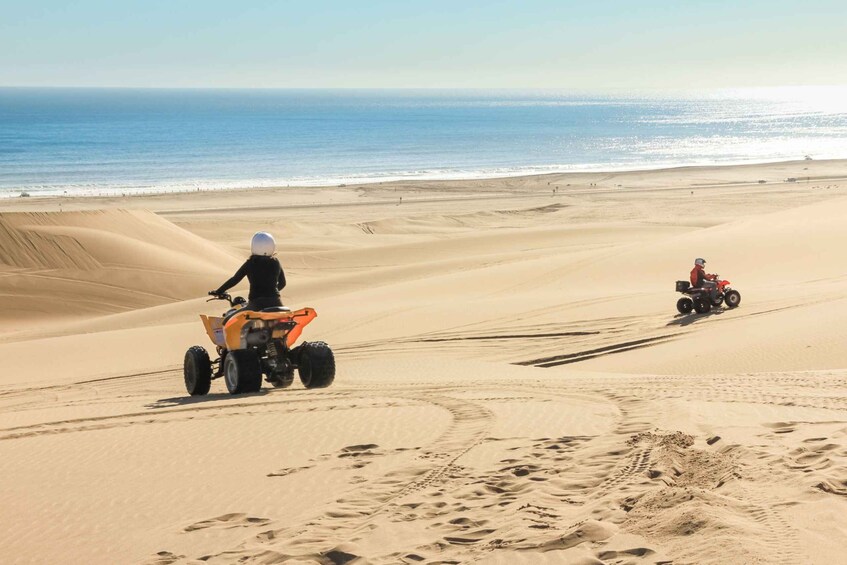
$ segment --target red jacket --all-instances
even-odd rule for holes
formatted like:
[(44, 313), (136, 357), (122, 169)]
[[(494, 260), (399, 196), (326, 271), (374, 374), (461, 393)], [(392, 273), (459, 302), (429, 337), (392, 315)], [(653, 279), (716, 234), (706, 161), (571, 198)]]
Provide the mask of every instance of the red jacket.
[(702, 286), (704, 280), (715, 280), (715, 275), (710, 274), (706, 274), (703, 267), (699, 265), (695, 265), (690, 274), (690, 280), (692, 287), (698, 288)]

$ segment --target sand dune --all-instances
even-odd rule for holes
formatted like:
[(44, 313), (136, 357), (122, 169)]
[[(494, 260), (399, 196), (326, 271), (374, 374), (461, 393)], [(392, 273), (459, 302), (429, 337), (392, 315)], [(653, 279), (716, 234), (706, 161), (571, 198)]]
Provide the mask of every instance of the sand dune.
[[(0, 489), (0, 554), (3, 562), (136, 563), (715, 563), (839, 563), (847, 540), (847, 329), (847, 284), (840, 241), (847, 239), (847, 163), (797, 162), (755, 166), (454, 182), (397, 183), (340, 189), (295, 189), (79, 200), (39, 201), (0, 204), (0, 366), (0, 475), (11, 488)], [(218, 380), (207, 397), (187, 396), (180, 369), (185, 348), (208, 341), (196, 316), (223, 309), (203, 300), (244, 259), (250, 234), (258, 228), (275, 232), (289, 281), (282, 298), (290, 306), (312, 306), (320, 313), (302, 337), (329, 341), (337, 354), (336, 384), (324, 390), (266, 388), (258, 394), (230, 396)], [(675, 313), (674, 280), (686, 277), (694, 257), (703, 255), (743, 293), (741, 308), (685, 317)]]
[(4, 324), (4, 332), (14, 331), (19, 325), (38, 320), (121, 312), (196, 296), (212, 277), (221, 278), (238, 265), (235, 254), (179, 228), (150, 212), (140, 211), (107, 210), (55, 213), (5, 213), (0, 216), (0, 287), (0, 318), (15, 324)]

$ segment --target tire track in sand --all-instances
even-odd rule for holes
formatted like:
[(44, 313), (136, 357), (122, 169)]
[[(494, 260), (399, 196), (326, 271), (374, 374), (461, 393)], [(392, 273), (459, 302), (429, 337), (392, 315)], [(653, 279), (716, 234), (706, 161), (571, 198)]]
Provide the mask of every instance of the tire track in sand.
[[(391, 522), (415, 521), (432, 533), (434, 546), (450, 546), (450, 558), (474, 560), (494, 549), (525, 539), (526, 528), (515, 524), (531, 523), (528, 531), (539, 534), (539, 543), (543, 543), (544, 529), (556, 526), (542, 522), (552, 515), (539, 504), (549, 496), (571, 498), (566, 504), (582, 506), (587, 515), (595, 509), (594, 500), (634, 481), (646, 472), (651, 450), (627, 446), (626, 440), (649, 427), (649, 405), (639, 399), (620, 395), (593, 395), (616, 404), (620, 413), (614, 428), (608, 436), (548, 438), (544, 441), (527, 438), (527, 444), (510, 448), (510, 461), (499, 461), (497, 470), (470, 473), (456, 461), (487, 439), (494, 420), (494, 414), (481, 404), (486, 399), (459, 399), (449, 395), (451, 391), (464, 392), (466, 387), (435, 387), (429, 390), (406, 391), (396, 395), (390, 390), (382, 392), (394, 398), (419, 401), (441, 407), (450, 412), (453, 418), (447, 430), (407, 464), (337, 500), (324, 514), (289, 527), (263, 531), (230, 550), (202, 557), (206, 560), (227, 562), (253, 559), (261, 555), (276, 555), (291, 559), (333, 563), (333, 556), (344, 555), (346, 560), (364, 557), (375, 562), (396, 563), (406, 552), (358, 556), (354, 544), (366, 537), (386, 518)], [(579, 459), (582, 451), (603, 454), (598, 464), (579, 468), (571, 487), (534, 475), (549, 467), (552, 479), (557, 473), (552, 458)], [(501, 512), (505, 505), (516, 513), (514, 518), (494, 529), (474, 528), (465, 524), (485, 524), (489, 514)], [(572, 391), (553, 392), (542, 386), (531, 386), (535, 398), (573, 397)], [(513, 484), (515, 492), (538, 499), (536, 504), (524, 505), (522, 496), (502, 492), (506, 483)], [(450, 498), (455, 490), (481, 492), (481, 498)], [(446, 512), (462, 512), (446, 525), (431, 524)], [(510, 393), (527, 396), (527, 388), (505, 384)], [(558, 448), (542, 454), (543, 461), (536, 461), (539, 451)]]
[(386, 474), (378, 481), (353, 490), (349, 495), (337, 499), (331, 510), (298, 527), (264, 531), (244, 543), (238, 548), (203, 557), (204, 560), (215, 558), (226, 561), (247, 560), (260, 553), (273, 552), (293, 558), (311, 559), (320, 562), (332, 562), (330, 556), (341, 550), (331, 546), (342, 541), (354, 542), (378, 526), (374, 522), (385, 512), (396, 507), (396, 503), (407, 496), (423, 490), (436, 488), (451, 477), (457, 470), (454, 462), (485, 439), (494, 421), (494, 413), (478, 403), (436, 393), (419, 392), (415, 394), (393, 395), (386, 391), (390, 398), (429, 404), (445, 409), (451, 414), (452, 420), (448, 428), (410, 463)]
[[(761, 555), (766, 555), (769, 563), (787, 565), (803, 562), (798, 549), (798, 533), (789, 520), (779, 509), (781, 501), (768, 496), (768, 492), (751, 485), (744, 489), (743, 496), (731, 496), (737, 503), (737, 510), (747, 516), (750, 521), (761, 526), (762, 534), (758, 539), (764, 543)], [(645, 481), (640, 485), (629, 484), (639, 475), (646, 477), (646, 472), (650, 468), (653, 446), (649, 445), (640, 448), (636, 446), (631, 452), (627, 463), (623, 464), (605, 480), (594, 488), (587, 490), (584, 501), (613, 495), (621, 500), (633, 491), (646, 492), (655, 488)], [(620, 395), (612, 396), (627, 413), (617, 431), (622, 434), (630, 434), (651, 429), (647, 402), (634, 395), (648, 390), (655, 396), (657, 391), (647, 383), (641, 391), (622, 385)], [(729, 402), (735, 401), (754, 402), (766, 404), (774, 403), (770, 397), (756, 390), (726, 391), (719, 387), (705, 389), (686, 396), (690, 399)], [(753, 475), (769, 475), (776, 479), (771, 468)], [(805, 406), (805, 402), (793, 402), (791, 406)], [(761, 458), (750, 456), (746, 460), (753, 461)], [(668, 379), (655, 378), (658, 382)], [(811, 403), (816, 407), (820, 407), (819, 403)], [(777, 480), (786, 480), (783, 476)], [(761, 384), (753, 382), (749, 385)]]

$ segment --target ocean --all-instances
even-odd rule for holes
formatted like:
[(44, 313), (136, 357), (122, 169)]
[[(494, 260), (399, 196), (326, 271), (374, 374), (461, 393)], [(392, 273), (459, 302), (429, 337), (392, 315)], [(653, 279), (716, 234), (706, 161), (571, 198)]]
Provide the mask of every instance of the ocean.
[(847, 158), (847, 87), (798, 87), (690, 92), (577, 93), (554, 91), (331, 90), (232, 90), (0, 88), (0, 196), (91, 195), (299, 185), (315, 186), (362, 183), (402, 179), (462, 179), (573, 171), (648, 169), (674, 166), (728, 164), (803, 159)]

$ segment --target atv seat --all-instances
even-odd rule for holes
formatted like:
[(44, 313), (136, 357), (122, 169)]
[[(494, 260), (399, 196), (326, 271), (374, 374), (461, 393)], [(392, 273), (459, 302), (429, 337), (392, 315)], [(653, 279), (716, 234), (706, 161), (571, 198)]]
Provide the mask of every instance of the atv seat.
[(690, 295), (704, 293), (711, 293), (711, 289), (703, 288), (705, 287), (692, 287), (684, 291), (684, 294), (688, 294)]
[(241, 313), (248, 312), (266, 313), (270, 314), (279, 313), (290, 313), (290, 309), (286, 307), (280, 306), (275, 307), (270, 307), (260, 310), (248, 310), (245, 308), (241, 308), (233, 309), (229, 311), (224, 315), (223, 320), (224, 325), (234, 316)]
[(261, 312), (266, 313), (284, 313), (292, 311), (288, 308), (283, 306), (278, 306), (276, 307), (272, 307), (266, 308), (261, 310)]

